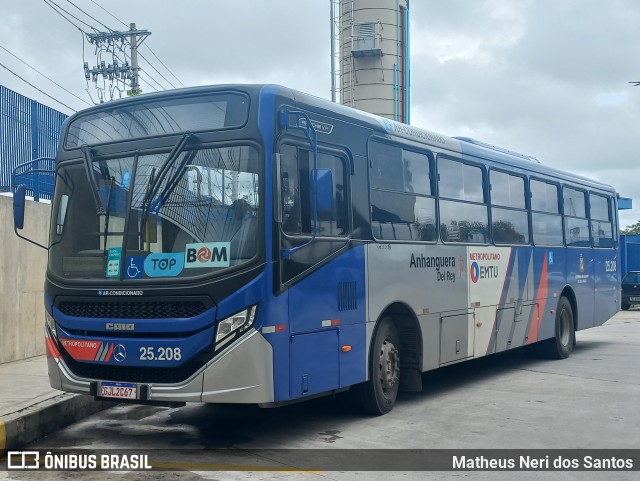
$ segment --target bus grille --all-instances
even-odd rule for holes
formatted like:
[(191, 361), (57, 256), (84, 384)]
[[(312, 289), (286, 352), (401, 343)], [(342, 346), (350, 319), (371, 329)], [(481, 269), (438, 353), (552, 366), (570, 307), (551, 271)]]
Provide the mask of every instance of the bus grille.
[(142, 383), (175, 384), (186, 380), (202, 367), (205, 365), (208, 359), (200, 357), (195, 358), (180, 366), (172, 368), (160, 368), (140, 367), (120, 366), (80, 362), (73, 360), (65, 351), (64, 358), (65, 363), (74, 375), (92, 380)]
[(64, 315), (72, 317), (115, 319), (179, 319), (196, 317), (206, 311), (206, 306), (201, 301), (164, 301), (142, 302), (120, 302), (116, 301), (102, 302), (76, 302), (64, 301), (57, 307)]

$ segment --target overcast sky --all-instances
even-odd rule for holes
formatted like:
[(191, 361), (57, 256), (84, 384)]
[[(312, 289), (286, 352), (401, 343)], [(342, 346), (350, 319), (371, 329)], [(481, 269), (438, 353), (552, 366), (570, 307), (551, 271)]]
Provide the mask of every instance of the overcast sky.
[[(621, 212), (621, 226), (640, 220), (640, 88), (627, 83), (640, 80), (640, 0), (411, 0), (411, 124), (450, 136), (468, 136), (537, 157), (541, 162), (615, 185), (622, 196), (633, 197), (636, 209)], [(328, 0), (238, 0), (234, 1), (158, 0), (94, 0), (123, 21), (153, 32), (146, 42), (170, 70), (187, 86), (240, 82), (257, 83), (274, 82), (330, 99), (329, 8)], [(0, 44), (81, 98), (89, 102), (83, 70), (83, 41), (80, 31), (57, 14), (42, 0), (3, 0), (0, 12)], [(47, 81), (0, 48), (0, 62), (75, 110), (88, 105)], [(0, 84), (69, 114), (69, 110), (39, 93), (0, 67)], [(112, 29), (126, 28), (90, 0), (74, 0), (75, 4)], [(179, 86), (178, 82), (144, 46), (140, 51), (168, 80)], [(106, 30), (65, 0), (55, 0), (59, 5), (93, 26)], [(171, 86), (142, 58), (143, 77), (150, 77), (165, 86)], [(95, 64), (94, 47), (84, 43), (86, 61)], [(143, 90), (154, 91), (146, 83)], [(90, 28), (73, 20), (85, 30)]]

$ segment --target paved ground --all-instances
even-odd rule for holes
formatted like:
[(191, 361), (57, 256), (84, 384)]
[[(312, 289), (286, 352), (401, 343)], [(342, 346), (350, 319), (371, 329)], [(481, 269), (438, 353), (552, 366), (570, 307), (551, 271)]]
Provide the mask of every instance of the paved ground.
[(35, 440), (107, 407), (112, 407), (113, 403), (100, 402), (94, 401), (92, 397), (60, 392), (50, 387), (47, 372), (46, 356), (40, 356), (29, 359), (0, 364), (0, 454), (5, 448), (12, 449)]
[[(375, 418), (363, 416), (341, 398), (318, 400), (273, 410), (262, 410), (252, 407), (191, 405), (176, 409), (122, 405), (101, 412), (56, 433), (30, 446), (38, 449), (61, 448), (88, 448), (170, 449), (175, 456), (176, 450), (211, 448), (239, 448), (245, 450), (270, 448), (640, 448), (640, 311), (622, 312), (604, 326), (577, 333), (578, 344), (570, 359), (562, 361), (532, 360), (518, 351), (453, 366), (424, 375), (425, 391), (420, 394), (402, 394), (396, 408), (388, 415)], [(408, 480), (417, 479), (594, 479), (638, 479), (638, 473), (535, 473), (337, 472), (308, 473), (199, 471), (197, 466), (180, 473), (0, 473), (0, 479), (30, 480), (69, 479), (187, 479), (254, 479)], [(201, 456), (194, 459), (185, 454), (184, 462), (208, 464), (207, 452), (203, 451)], [(154, 451), (152, 461), (166, 460), (162, 451)]]

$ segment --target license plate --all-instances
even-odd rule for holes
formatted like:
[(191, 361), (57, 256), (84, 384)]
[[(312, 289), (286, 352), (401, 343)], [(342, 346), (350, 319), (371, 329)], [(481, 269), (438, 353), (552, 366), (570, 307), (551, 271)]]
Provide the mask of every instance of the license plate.
[(105, 398), (122, 399), (129, 399), (133, 400), (137, 399), (137, 389), (136, 384), (109, 382), (102, 382), (100, 385), (100, 396)]
[(635, 302), (640, 302), (640, 297), (630, 297), (630, 301)]

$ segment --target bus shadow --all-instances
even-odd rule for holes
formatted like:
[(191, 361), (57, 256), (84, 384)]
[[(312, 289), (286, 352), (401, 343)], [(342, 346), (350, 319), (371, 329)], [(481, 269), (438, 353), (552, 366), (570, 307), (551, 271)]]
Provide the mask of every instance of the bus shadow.
[[(169, 449), (194, 447), (208, 449), (237, 447), (257, 444), (267, 447), (289, 447), (309, 442), (309, 432), (316, 445), (329, 447), (342, 439), (341, 426), (364, 422), (382, 422), (385, 418), (376, 418), (363, 413), (354, 401), (352, 391), (270, 409), (263, 409), (253, 405), (190, 404), (182, 408), (159, 411), (160, 417), (152, 416), (139, 424), (158, 429), (162, 426), (170, 427), (163, 434), (163, 444)], [(423, 391), (419, 393), (400, 392), (396, 409), (426, 402), (450, 391), (465, 389), (517, 369), (534, 370), (539, 366), (559, 361), (546, 360), (521, 349), (518, 349), (464, 362), (423, 373)], [(578, 356), (588, 353), (608, 343), (601, 341), (584, 341), (577, 344), (574, 351)], [(137, 432), (126, 433), (139, 437), (143, 434), (142, 426), (138, 426)], [(153, 429), (147, 435), (156, 437), (158, 432)], [(181, 429), (171, 431), (181, 426), (188, 427), (184, 433)]]
[(583, 340), (578, 342), (574, 348), (573, 354), (584, 353), (582, 352), (587, 352), (594, 349), (609, 345), (614, 344), (614, 343), (610, 341), (596, 340)]
[[(317, 431), (318, 442), (330, 445), (340, 439), (340, 426), (346, 423), (367, 421), (374, 418), (364, 413), (355, 401), (352, 390), (333, 396), (327, 396), (271, 409), (262, 409), (254, 405), (212, 405), (200, 404), (174, 410), (168, 413), (167, 424), (196, 426), (199, 432), (199, 443), (208, 448), (225, 448), (253, 442), (270, 444), (275, 437), (280, 445), (289, 446), (310, 432)], [(537, 362), (518, 350), (499, 354), (423, 373), (423, 393), (400, 393), (397, 407), (414, 402), (426, 402), (432, 397), (450, 390), (459, 389), (514, 369)]]
[[(523, 349), (518, 349), (462, 362), (423, 373), (422, 375), (423, 391), (417, 397), (421, 398), (444, 393), (448, 391), (472, 385), (503, 374), (514, 369), (522, 369), (539, 362), (540, 358), (535, 354), (530, 353)], [(402, 393), (401, 399), (405, 397), (407, 393)]]

